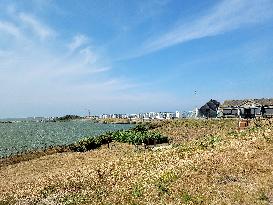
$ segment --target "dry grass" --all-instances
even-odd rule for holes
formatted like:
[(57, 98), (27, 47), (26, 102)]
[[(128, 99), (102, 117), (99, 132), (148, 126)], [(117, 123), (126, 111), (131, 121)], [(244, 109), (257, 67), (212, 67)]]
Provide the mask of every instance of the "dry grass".
[(220, 120), (202, 121), (183, 120), (179, 121), (160, 122), (156, 129), (173, 137), (174, 144), (163, 149), (151, 150), (135, 150), (133, 146), (117, 143), (109, 149), (105, 146), (93, 151), (82, 153), (59, 153), (7, 166), (0, 167), (0, 204), (273, 204), (273, 130), (272, 121), (268, 120), (252, 123), (249, 129), (242, 132), (236, 132), (236, 121), (230, 120)]
[(205, 120), (199, 119), (201, 120), (197, 120), (191, 119), (193, 120), (177, 120), (161, 121), (153, 123), (154, 127), (159, 127), (155, 129), (161, 131), (161, 133), (172, 137), (173, 143), (179, 143), (187, 141), (194, 139), (199, 139), (205, 137), (209, 135), (224, 135), (229, 132), (236, 131), (238, 122), (237, 120), (229, 119), (221, 120), (215, 119)]
[(66, 146), (57, 146), (55, 147), (51, 147), (44, 149), (39, 149), (37, 150), (24, 152), (19, 154), (10, 156), (11, 157), (6, 157), (0, 158), (0, 167), (14, 164), (19, 163), (24, 161), (28, 161), (34, 159), (39, 158), (43, 156), (51, 155), (56, 153), (60, 153), (72, 151)]

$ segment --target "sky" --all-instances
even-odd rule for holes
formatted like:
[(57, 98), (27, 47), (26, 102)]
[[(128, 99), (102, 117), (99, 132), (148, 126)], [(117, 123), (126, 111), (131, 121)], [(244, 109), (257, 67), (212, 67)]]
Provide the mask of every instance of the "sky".
[(191, 110), (204, 104), (212, 98), (222, 102), (226, 99), (273, 98), (273, 0), (146, 0), (0, 0), (0, 117), (57, 116), (68, 114), (86, 115), (90, 109), (91, 114), (112, 113), (135, 113), (153, 111)]

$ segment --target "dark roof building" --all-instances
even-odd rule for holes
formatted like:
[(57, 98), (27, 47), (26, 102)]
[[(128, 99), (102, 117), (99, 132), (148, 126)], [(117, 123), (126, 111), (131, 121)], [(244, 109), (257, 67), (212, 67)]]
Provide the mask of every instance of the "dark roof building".
[(219, 110), (222, 114), (223, 117), (240, 117), (245, 118), (266, 117), (273, 117), (273, 98), (269, 99), (261, 98), (263, 99), (255, 99), (235, 100), (227, 100), (221, 105)]
[(252, 99), (236, 100), (228, 100), (224, 101), (224, 102), (220, 107), (224, 108), (227, 107), (239, 107), (248, 105), (252, 105), (255, 104), (253, 105), (266, 106), (273, 106), (273, 98), (267, 99), (264, 98), (260, 99)]

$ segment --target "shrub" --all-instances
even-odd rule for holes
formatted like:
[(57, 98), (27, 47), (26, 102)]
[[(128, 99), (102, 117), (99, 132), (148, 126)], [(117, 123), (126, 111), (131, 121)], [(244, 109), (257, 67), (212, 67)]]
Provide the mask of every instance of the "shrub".
[(74, 151), (82, 152), (97, 148), (104, 144), (108, 144), (113, 141), (132, 144), (137, 145), (139, 145), (143, 143), (146, 145), (151, 145), (157, 143), (165, 143), (169, 142), (168, 137), (163, 136), (159, 133), (157, 132), (149, 131), (147, 127), (143, 125), (139, 125), (134, 128), (129, 130), (113, 131), (115, 132), (108, 132), (99, 136), (95, 137), (91, 137), (83, 139), (74, 144), (70, 146), (70, 149)]
[(79, 152), (83, 152), (100, 147), (102, 144), (102, 139), (101, 141), (100, 137), (91, 137), (89, 138), (83, 139), (79, 141), (71, 146), (70, 147), (71, 150)]
[(62, 117), (58, 117), (54, 120), (61, 121), (67, 121), (72, 120), (81, 119), (83, 118), (77, 115), (66, 115)]

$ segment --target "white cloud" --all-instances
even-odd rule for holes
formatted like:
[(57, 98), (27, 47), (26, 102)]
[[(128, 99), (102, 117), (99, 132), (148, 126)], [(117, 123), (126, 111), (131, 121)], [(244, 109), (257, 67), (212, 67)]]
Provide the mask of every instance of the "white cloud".
[[(0, 103), (0, 109), (1, 117), (10, 116), (42, 115), (46, 114), (70, 112), (78, 111), (83, 106), (91, 106), (96, 109), (97, 113), (107, 110), (113, 112), (118, 109), (125, 112), (124, 108), (133, 109), (136, 104), (144, 106), (148, 104), (152, 107), (160, 98), (163, 103), (165, 98), (162, 93), (152, 94), (145, 92), (141, 89), (142, 83), (138, 84), (125, 77), (121, 77), (111, 72), (112, 66), (107, 57), (97, 50), (100, 50), (91, 44), (88, 36), (79, 33), (74, 36), (70, 43), (67, 44), (66, 37), (46, 24), (42, 22), (31, 13), (21, 13), (19, 9), (12, 9), (5, 18), (0, 17), (0, 96), (3, 97)], [(167, 99), (172, 100), (171, 95)], [(149, 98), (148, 102), (144, 101)]]
[(72, 52), (79, 48), (80, 47), (88, 43), (88, 37), (85, 37), (87, 36), (80, 34), (78, 34), (74, 36), (72, 42), (71, 41), (68, 45), (68, 47), (71, 51)]
[(40, 37), (38, 38), (44, 39), (55, 36), (56, 34), (54, 30), (53, 30), (49, 27), (39, 21), (34, 17), (28, 14), (24, 13), (20, 13), (19, 16), (20, 20), (27, 26), (37, 35)]
[(82, 49), (78, 52), (82, 55), (83, 59), (83, 64), (88, 65), (88, 64), (92, 64), (96, 62), (98, 57), (97, 57), (95, 53), (91, 51), (90, 47), (87, 47)]
[[(10, 37), (4, 36), (3, 40), (11, 43), (4, 45), (0, 43), (0, 96), (4, 96), (5, 99), (0, 102), (0, 110), (1, 116), (16, 116), (18, 112), (24, 115), (24, 109), (29, 110), (25, 115), (31, 115), (34, 113), (50, 113), (48, 106), (57, 110), (61, 113), (65, 112), (64, 106), (72, 108), (79, 107), (82, 105), (90, 105), (95, 106), (103, 110), (102, 103), (106, 98), (109, 102), (121, 92), (126, 92), (132, 87), (131, 82), (124, 78), (119, 78), (109, 77), (106, 73), (111, 69), (111, 65), (103, 63), (108, 60), (99, 54), (94, 46), (90, 45), (88, 38), (82, 34), (77, 34), (69, 45), (64, 41), (58, 38), (48, 38), (55, 33), (49, 26), (41, 23), (38, 19), (34, 19), (28, 14), (20, 14), (19, 17), (22, 21), (17, 21), (16, 15), (14, 19), (15, 23), (11, 21), (0, 21), (0, 31), (8, 34), (15, 38), (20, 37), (17, 41), (11, 41)], [(47, 38), (46, 44), (39, 39)], [(26, 27), (30, 28), (35, 32), (30, 32)], [(120, 103), (126, 99), (119, 99)], [(36, 111), (30, 108), (35, 107)], [(35, 38), (38, 34), (39, 38)]]
[(272, 18), (273, 14), (273, 0), (224, 0), (215, 7), (206, 15), (202, 16), (194, 21), (186, 23), (182, 23), (166, 33), (154, 39), (150, 39), (145, 43), (144, 48), (137, 56), (145, 55), (145, 54), (159, 50), (167, 47), (185, 42), (192, 40), (216, 35), (236, 29), (246, 25), (255, 24), (262, 22), (269, 18)]
[(0, 21), (0, 33), (2, 33), (2, 32), (10, 35), (14, 37), (19, 38), (21, 37), (21, 33), (19, 29), (12, 23), (3, 21)]

